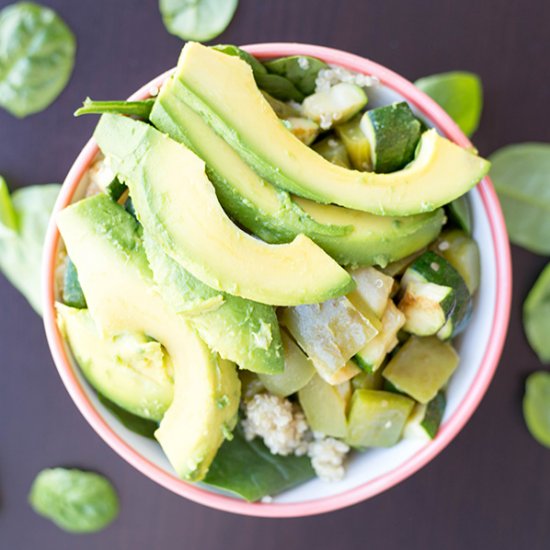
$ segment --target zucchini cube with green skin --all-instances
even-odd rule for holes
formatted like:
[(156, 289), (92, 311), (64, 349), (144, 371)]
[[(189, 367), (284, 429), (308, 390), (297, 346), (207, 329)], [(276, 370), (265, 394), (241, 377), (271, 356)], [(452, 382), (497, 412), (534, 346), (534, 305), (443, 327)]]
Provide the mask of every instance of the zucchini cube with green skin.
[(310, 119), (302, 117), (289, 117), (282, 121), (284, 125), (288, 128), (290, 132), (302, 142), (307, 145), (313, 144), (320, 131), (319, 125)]
[(423, 404), (417, 403), (414, 408), (412, 413), (406, 424), (403, 435), (407, 438), (418, 438), (428, 440), (435, 438), (439, 429), (445, 411), (446, 403), (446, 398), (444, 392), (440, 392), (427, 404)]
[(413, 336), (406, 341), (389, 362), (383, 372), (383, 377), (387, 380), (398, 390), (412, 397), (422, 404), (426, 404), (436, 397), (437, 393), (446, 385), (459, 363), (459, 356), (451, 345), (434, 336), (424, 338)]
[(281, 335), (284, 352), (284, 371), (279, 374), (260, 374), (259, 379), (267, 390), (271, 393), (282, 397), (286, 397), (298, 391), (306, 385), (315, 374), (315, 368), (310, 360), (288, 334), (285, 330), (281, 330)]
[(364, 308), (371, 311), (380, 319), (381, 319), (385, 311), (395, 283), (393, 278), (372, 267), (362, 268), (351, 270), (350, 273), (356, 284), (356, 287), (348, 296), (350, 300), (360, 311)]
[(363, 371), (358, 374), (351, 379), (351, 385), (353, 389), (361, 389), (378, 390), (382, 389), (383, 381), (382, 374), (382, 370), (378, 369), (377, 371), (371, 373), (369, 372)]
[(376, 372), (382, 364), (386, 356), (398, 343), (397, 335), (399, 331), (405, 323), (405, 316), (395, 305), (391, 299), (387, 303), (386, 309), (381, 319), (382, 327), (379, 333), (359, 351), (355, 355), (354, 360), (365, 372)]
[(268, 93), (261, 89), (261, 93), (270, 105), (277, 116), (281, 119), (285, 119), (291, 117), (298, 117), (300, 114), (299, 110), (295, 108), (290, 104), (281, 100), (275, 98)]
[(312, 146), (312, 149), (324, 158), (333, 164), (346, 168), (351, 168), (351, 164), (348, 153), (342, 141), (332, 135), (328, 136)]
[(450, 230), (442, 233), (434, 245), (434, 250), (448, 261), (462, 277), (471, 295), (474, 294), (479, 286), (481, 273), (480, 262), (480, 252), (476, 241), (460, 230)]
[(426, 283), (411, 281), (407, 285), (398, 307), (405, 316), (406, 320), (403, 330), (415, 335), (426, 336), (436, 334), (445, 324), (456, 303), (454, 290), (450, 287), (427, 282)]
[(330, 128), (334, 123), (342, 123), (347, 121), (359, 112), (367, 103), (367, 96), (362, 88), (354, 84), (341, 82), (333, 86), (328, 90), (315, 93), (305, 98), (302, 104), (302, 113), (308, 118), (320, 124), (321, 128), (326, 129)]
[(438, 336), (442, 339), (448, 339), (460, 333), (465, 327), (471, 315), (472, 301), (468, 288), (460, 274), (446, 259), (432, 251), (427, 251), (414, 261), (407, 269), (401, 280), (401, 285), (406, 290), (410, 282), (425, 283), (431, 283), (452, 289), (454, 296), (454, 305), (447, 314), (446, 323), (438, 330)]
[[(281, 322), (312, 361), (318, 373), (329, 383), (336, 383), (343, 382), (341, 372), (351, 358), (379, 333), (369, 320), (345, 297), (341, 297), (318, 304), (304, 305), (291, 308), (285, 308), (281, 316)], [(355, 374), (351, 368), (351, 376)]]
[(335, 126), (334, 130), (342, 142), (345, 147), (352, 164), (355, 169), (363, 171), (372, 170), (370, 143), (360, 126), (361, 118), (360, 113), (347, 122)]
[(348, 421), (348, 433), (345, 441), (350, 445), (357, 448), (376, 447), (389, 447), (395, 445), (399, 440), (406, 422), (414, 405), (414, 401), (406, 396), (382, 391), (363, 389), (358, 389), (353, 393)]
[(325, 382), (320, 376), (314, 375), (310, 382), (298, 392), (299, 401), (307, 420), (309, 426), (315, 432), (319, 432), (332, 437), (345, 437), (347, 432), (347, 427), (346, 410), (347, 404), (346, 399), (338, 388)]
[(406, 102), (399, 102), (394, 104), (373, 109), (366, 112), (361, 119), (360, 126), (370, 145), (371, 160), (374, 171), (378, 173), (388, 173), (401, 169), (413, 160), (416, 148), (421, 136), (421, 125), (414, 115)]

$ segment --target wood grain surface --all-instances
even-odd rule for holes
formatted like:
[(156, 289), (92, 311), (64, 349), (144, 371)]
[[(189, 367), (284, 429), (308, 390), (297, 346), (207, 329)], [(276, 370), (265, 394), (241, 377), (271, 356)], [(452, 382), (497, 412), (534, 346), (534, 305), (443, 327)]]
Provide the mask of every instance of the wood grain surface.
[[(313, 518), (290, 520), (263, 520), (233, 516), (196, 505), (166, 491), (127, 465), (97, 437), (76, 409), (62, 385), (49, 354), (40, 320), (4, 278), (0, 278), (0, 550), (141, 550), (158, 549), (211, 550), (378, 549), (513, 550), (550, 548), (550, 451), (539, 446), (526, 431), (520, 411), (524, 376), (540, 367), (521, 330), (521, 306), (525, 295), (547, 260), (514, 247), (514, 296), (511, 326), (502, 361), (487, 396), (465, 429), (439, 457), (409, 480), (371, 500), (342, 511)], [(482, 75), (485, 91), (483, 122), (474, 140), (482, 155), (508, 143), (529, 140), (550, 141), (549, 1), (536, 0), (242, 0), (234, 21), (218, 42), (302, 41), (337, 47), (374, 59), (411, 79), (444, 70), (467, 69)], [(44, 112), (19, 121), (0, 111), (0, 171), (13, 187), (62, 181), (71, 163), (93, 129), (94, 117), (74, 119), (71, 114), (87, 95), (99, 99), (122, 98), (175, 63), (182, 43), (163, 28), (156, 0), (44, 0), (61, 14), (78, 37), (77, 63), (70, 83), (55, 104)], [(112, 478), (121, 496), (121, 514), (117, 521), (101, 533), (79, 537), (66, 534), (32, 512), (26, 501), (29, 486), (40, 468), (63, 465), (97, 470)]]

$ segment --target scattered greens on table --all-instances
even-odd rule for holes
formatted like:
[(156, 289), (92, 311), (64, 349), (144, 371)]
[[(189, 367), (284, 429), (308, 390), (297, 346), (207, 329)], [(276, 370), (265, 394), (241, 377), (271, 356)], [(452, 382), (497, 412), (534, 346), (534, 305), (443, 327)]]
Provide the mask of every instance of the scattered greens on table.
[(16, 117), (23, 117), (41, 111), (50, 105), (63, 90), (69, 79), (73, 68), (76, 46), (74, 35), (67, 26), (53, 10), (30, 2), (20, 2), (6, 7), (0, 11), (0, 105)]
[(159, 6), (165, 26), (169, 32), (185, 40), (193, 40), (202, 42), (212, 40), (223, 32), (231, 22), (238, 5), (238, 0), (159, 0)]
[[(534, 285), (525, 301), (523, 310), (524, 326), (529, 341), (542, 363), (550, 363), (550, 264), (548, 264), (539, 277)], [(548, 406), (550, 410), (550, 400)]]
[(41, 314), (41, 301), (40, 280), (42, 253), (45, 235), (51, 212), (60, 188), (59, 184), (53, 184), (27, 187), (16, 190), (10, 197), (5, 180), (0, 176), (0, 268), (13, 285), (25, 296), (37, 313)]
[(550, 372), (540, 371), (532, 374), (526, 379), (526, 389), (523, 404), (523, 411), (526, 424), (532, 436), (541, 444), (550, 448)]
[(481, 81), (477, 75), (469, 72), (456, 71), (428, 76), (415, 81), (415, 85), (437, 102), (453, 119), (467, 136), (471, 136), (478, 127), (483, 105), (483, 94)]
[(513, 243), (539, 254), (550, 255), (550, 144), (544, 143), (521, 143), (507, 146), (492, 154), (490, 158), (492, 165), (490, 174), (500, 199), (510, 239)]
[(113, 521), (118, 515), (119, 505), (118, 497), (111, 483), (104, 477), (95, 473), (74, 469), (55, 468), (44, 470), (38, 474), (32, 485), (29, 496), (29, 501), (34, 510), (39, 514), (51, 520), (60, 528), (73, 533), (89, 533), (101, 530)]

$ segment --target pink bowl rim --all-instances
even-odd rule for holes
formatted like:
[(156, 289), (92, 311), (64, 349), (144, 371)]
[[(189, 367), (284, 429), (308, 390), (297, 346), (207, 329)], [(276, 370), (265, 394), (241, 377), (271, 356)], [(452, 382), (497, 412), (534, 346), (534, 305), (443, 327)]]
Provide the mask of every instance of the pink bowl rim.
[[(74, 371), (55, 321), (54, 290), (56, 256), (60, 236), (54, 221), (56, 213), (69, 203), (84, 173), (98, 150), (92, 138), (85, 146), (70, 169), (56, 203), (45, 241), (42, 287), (44, 299), (44, 321), (47, 338), (56, 367), (67, 390), (82, 414), (102, 439), (124, 459), (141, 472), (162, 486), (192, 501), (220, 510), (250, 516), (279, 518), (308, 516), (341, 509), (372, 497), (394, 486), (415, 473), (442, 451), (460, 431), (475, 411), (487, 389), (497, 367), (507, 332), (511, 302), (511, 265), (509, 244), (502, 212), (492, 184), (487, 176), (477, 187), (491, 228), (496, 264), (496, 304), (489, 343), (478, 371), (465, 398), (454, 413), (441, 428), (437, 438), (394, 469), (354, 488), (335, 495), (298, 503), (248, 503), (232, 497), (214, 493), (195, 485), (184, 482), (145, 458), (114, 432), (98, 412), (84, 391)], [(393, 89), (437, 125), (447, 137), (463, 147), (471, 146), (470, 142), (453, 121), (435, 102), (404, 78), (383, 66), (368, 59), (332, 48), (298, 43), (265, 43), (243, 46), (247, 51), (262, 58), (271, 58), (290, 55), (309, 55), (354, 71), (377, 76), (383, 84)], [(168, 71), (155, 78), (132, 95), (130, 99), (140, 99), (149, 96), (152, 88), (159, 87), (172, 71)]]

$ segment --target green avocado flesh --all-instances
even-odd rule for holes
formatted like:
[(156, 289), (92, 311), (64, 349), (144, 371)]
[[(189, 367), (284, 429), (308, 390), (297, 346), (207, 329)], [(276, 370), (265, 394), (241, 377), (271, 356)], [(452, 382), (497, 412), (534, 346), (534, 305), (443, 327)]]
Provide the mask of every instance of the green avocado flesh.
[(285, 129), (257, 87), (249, 66), (241, 60), (196, 43), (188, 42), (182, 52), (174, 77), (180, 82), (184, 100), (194, 110), (222, 137), (226, 140), (257, 173), (272, 183), (295, 194), (324, 203), (330, 203), (382, 215), (408, 215), (431, 211), (462, 195), (477, 183), (489, 170), (489, 162), (439, 136), (434, 129), (422, 133), (415, 159), (404, 169), (388, 174), (379, 174), (350, 170), (330, 163), (300, 141)]
[(160, 421), (173, 400), (172, 364), (159, 343), (148, 338), (143, 333), (122, 333), (112, 336), (102, 335), (87, 309), (78, 309), (57, 303), (56, 308), (58, 325), (85, 377), (97, 391), (125, 410), (143, 418)]
[(273, 245), (267, 244), (243, 232), (227, 216), (218, 202), (214, 189), (206, 175), (204, 162), (191, 151), (147, 124), (124, 117), (103, 115), (94, 135), (103, 152), (110, 160), (112, 167), (129, 187), (131, 197), (141, 223), (166, 253), (202, 282), (217, 290), (270, 305), (292, 305), (321, 302), (347, 293), (353, 288), (353, 281), (348, 273), (306, 236), (300, 234), (289, 244)]
[(167, 134), (173, 139), (185, 145), (203, 159), (207, 166), (207, 174), (215, 188), (218, 199), (228, 214), (259, 237), (270, 243), (289, 242), (301, 233), (311, 237), (318, 235), (343, 235), (352, 229), (339, 225), (332, 226), (314, 220), (296, 205), (287, 192), (277, 189), (257, 175), (222, 138), (217, 135), (182, 99), (181, 85), (177, 80), (169, 79), (162, 87), (151, 114), (151, 121), (158, 129)]
[(162, 251), (149, 234), (144, 234), (144, 245), (157, 287), (166, 301), (179, 312), (186, 309), (185, 305), (199, 296), (207, 303), (217, 298), (221, 299), (212, 307), (189, 315), (187, 319), (206, 343), (223, 358), (237, 363), (240, 367), (254, 372), (272, 374), (282, 372), (284, 368), (284, 360), (278, 323), (275, 308), (216, 291), (200, 282)]
[(174, 390), (172, 403), (163, 416), (155, 435), (176, 472), (184, 479), (195, 481), (203, 478), (226, 434), (236, 424), (240, 395), (240, 385), (235, 366), (213, 354), (184, 319), (170, 308), (156, 291), (142, 242), (142, 231), (137, 221), (119, 205), (105, 195), (100, 194), (67, 207), (57, 215), (57, 223), (69, 255), (76, 266), (92, 319), (103, 333), (137, 332), (155, 339), (166, 349), (173, 366)]

